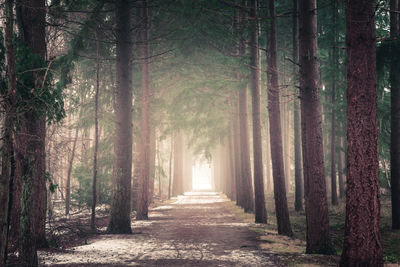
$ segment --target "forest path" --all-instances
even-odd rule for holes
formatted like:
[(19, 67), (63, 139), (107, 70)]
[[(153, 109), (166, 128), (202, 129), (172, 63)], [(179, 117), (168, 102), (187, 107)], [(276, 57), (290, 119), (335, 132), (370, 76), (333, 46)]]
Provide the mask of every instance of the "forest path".
[(150, 209), (148, 221), (132, 221), (133, 235), (99, 235), (89, 239), (87, 245), (74, 247), (60, 252), (43, 252), (39, 254), (41, 266), (280, 266), (277, 255), (262, 253), (258, 248), (259, 243), (257, 233), (248, 229), (250, 224), (244, 223), (237, 219), (229, 208), (230, 203), (228, 199), (216, 193), (208, 192), (192, 192), (178, 197), (176, 202)]

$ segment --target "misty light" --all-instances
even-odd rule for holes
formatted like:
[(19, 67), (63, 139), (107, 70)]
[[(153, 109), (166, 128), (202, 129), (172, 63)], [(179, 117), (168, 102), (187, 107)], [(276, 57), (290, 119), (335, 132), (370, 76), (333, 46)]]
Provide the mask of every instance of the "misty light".
[(206, 162), (202, 161), (198, 161), (193, 165), (192, 169), (193, 181), (192, 179), (193, 185), (193, 190), (211, 190), (212, 188), (212, 182), (211, 184), (212, 178), (212, 173), (210, 164)]

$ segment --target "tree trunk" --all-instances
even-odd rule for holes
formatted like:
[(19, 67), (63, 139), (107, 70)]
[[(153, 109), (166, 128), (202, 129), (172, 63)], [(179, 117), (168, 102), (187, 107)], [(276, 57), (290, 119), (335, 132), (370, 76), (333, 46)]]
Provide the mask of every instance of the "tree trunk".
[(183, 152), (184, 150), (183, 157), (184, 155), (183, 161), (184, 175), (183, 179), (184, 183), (184, 192), (188, 192), (192, 190), (192, 164), (193, 166), (192, 158), (192, 154), (189, 148), (189, 140), (187, 136), (185, 134), (184, 141), (184, 145)]
[(230, 198), (232, 201), (236, 201), (236, 178), (235, 180), (236, 175), (234, 147), (234, 136), (233, 138), (234, 133), (233, 124), (232, 120), (230, 120), (228, 128), (228, 147), (229, 165), (230, 173), (229, 180), (229, 184)]
[(171, 197), (171, 192), (172, 174), (172, 165), (174, 142), (173, 143), (174, 139), (172, 134), (171, 137), (170, 147), (169, 164), (169, 168), (168, 185), (168, 199), (172, 198)]
[[(248, 88), (244, 87), (239, 89), (239, 121), (240, 143), (241, 181), (242, 201), (241, 205), (244, 209), (245, 212), (254, 212), (254, 203), (253, 190), (250, 157), (249, 146), (248, 121)], [(246, 51), (245, 39), (241, 35), (239, 45), (239, 56), (244, 58)], [(239, 19), (240, 26), (244, 20), (245, 14), (244, 10), (240, 10)], [(243, 6), (245, 1), (242, 1)], [(244, 79), (241, 76), (240, 79)]]
[(14, 93), (16, 90), (16, 81), (15, 58), (13, 42), (13, 14), (14, 0), (7, 0), (5, 8), (6, 17), (5, 42), (8, 73), (8, 84), (7, 93), (4, 98), (5, 102), (5, 119), (2, 139), (3, 143), (2, 148), (2, 156), (0, 184), (0, 266), (5, 265), (7, 257), (8, 232), (8, 228), (10, 221), (10, 192), (12, 192), (12, 183), (13, 175), (12, 170), (13, 144), (12, 137), (14, 126)]
[(95, 124), (95, 141), (94, 145), (93, 164), (93, 172), (92, 195), (92, 201), (91, 220), (90, 222), (91, 230), (94, 231), (96, 230), (96, 215), (97, 193), (97, 178), (98, 168), (97, 163), (98, 145), (99, 141), (98, 112), (98, 101), (99, 97), (100, 79), (99, 74), (100, 76), (100, 52), (98, 34), (99, 29), (96, 29), (95, 38), (96, 36), (96, 80), (95, 103), (95, 112), (94, 116)]
[[(262, 149), (261, 124), (261, 106), (260, 101), (261, 97), (260, 78), (260, 64), (258, 46), (258, 37), (259, 25), (258, 20), (252, 20), (251, 25), (250, 41), (251, 49), (251, 60), (250, 64), (251, 68), (251, 79), (252, 107), (253, 133), (253, 153), (254, 175), (255, 210), (255, 223), (267, 223), (267, 213), (265, 205), (264, 186), (263, 166)], [(257, 0), (251, 0), (250, 15), (253, 19), (257, 17), (258, 6)]]
[[(341, 149), (340, 149), (337, 154), (338, 156), (338, 175), (339, 191), (339, 195), (340, 199), (343, 199), (344, 195), (344, 186), (343, 167), (343, 153)], [(340, 148), (344, 147), (343, 146), (343, 138), (341, 135), (339, 139), (340, 141)], [(341, 127), (342, 129), (342, 126)]]
[(276, 212), (278, 229), (278, 234), (292, 236), (293, 234), (291, 228), (286, 196), (285, 181), (285, 176), (283, 158), (282, 137), (280, 116), (279, 91), (277, 61), (276, 33), (275, 4), (275, 0), (267, 0), (266, 3), (269, 17), (267, 31), (267, 56), (268, 104), (268, 110), (270, 126), (270, 140), (274, 187), (275, 208)]
[(336, 88), (337, 84), (336, 84), (338, 68), (337, 40), (337, 1), (333, 1), (333, 37), (332, 60), (332, 64), (334, 68), (332, 79), (332, 87), (331, 102), (332, 106), (331, 111), (331, 141), (330, 139), (331, 145), (331, 197), (332, 205), (338, 205), (337, 187), (336, 178), (337, 180), (336, 173), (336, 125), (335, 110), (336, 92)]
[[(394, 43), (391, 48), (392, 50), (391, 54), (393, 55), (391, 59), (390, 70), (391, 98), (391, 186), (392, 208), (392, 229), (400, 229), (400, 81), (399, 72), (400, 66), (399, 49)], [(390, 3), (390, 26), (390, 35), (393, 40), (398, 40), (400, 31), (399, 18), (399, 0), (391, 0)]]
[(110, 221), (108, 227), (108, 232), (114, 234), (132, 233), (131, 227), (130, 210), (131, 187), (132, 157), (132, 66), (130, 61), (132, 52), (131, 45), (130, 0), (117, 0), (115, 12), (116, 22), (116, 33), (117, 43), (116, 47), (117, 59), (116, 64), (117, 78), (116, 101), (115, 149), (114, 154), (113, 178), (114, 182), (113, 188)]
[(175, 134), (174, 139), (174, 149), (173, 147), (174, 155), (174, 172), (173, 179), (172, 192), (172, 196), (176, 197), (177, 196), (183, 194), (183, 159), (182, 155), (183, 151), (183, 137), (181, 132), (179, 132)]
[(156, 147), (157, 143), (156, 139), (156, 131), (153, 125), (152, 127), (151, 125), (150, 147), (150, 162), (149, 189), (149, 193), (148, 198), (149, 198), (148, 202), (149, 206), (153, 202), (154, 192), (155, 178), (155, 174), (156, 164), (155, 166), (156, 160)]
[[(16, 145), (17, 165), (22, 178), (22, 188), (20, 216), (20, 254), (21, 265), (26, 266), (37, 266), (37, 255), (36, 251), (37, 247), (42, 247), (46, 245), (45, 233), (46, 197), (45, 174), (45, 117), (38, 114), (34, 106), (30, 109), (21, 115), (19, 119), (20, 123), (19, 131), (16, 136)], [(44, 59), (46, 54), (45, 31), (45, 0), (23, 0), (18, 5), (20, 23), (19, 28), (19, 32), (23, 41), (32, 48), (33, 53), (39, 55)], [(43, 90), (43, 79), (40, 72), (35, 72), (34, 75), (36, 91)]]
[(234, 143), (235, 173), (236, 195), (236, 203), (239, 207), (243, 205), (243, 203), (242, 170), (241, 168), (242, 164), (241, 164), (240, 141), (240, 123), (239, 100), (238, 95), (236, 92), (235, 96), (233, 118), (233, 135)]
[(247, 87), (243, 88), (239, 91), (239, 104), (240, 114), (239, 129), (240, 133), (241, 169), (241, 177), (242, 202), (242, 206), (245, 212), (254, 212), (254, 204), (252, 183), (252, 179), (250, 161), (249, 143), (248, 126), (248, 98)]
[[(234, 92), (233, 95), (233, 100), (232, 102), (233, 106), (232, 119), (231, 117), (232, 122), (233, 142), (234, 158), (235, 178), (234, 176), (235, 181), (236, 203), (238, 206), (242, 206), (243, 202), (243, 198), (241, 168), (240, 138), (240, 121), (239, 102), (238, 93)], [(241, 11), (235, 10), (234, 19), (234, 23), (233, 28), (235, 33), (239, 32), (240, 27), (242, 19)], [(240, 56), (240, 43), (235, 44), (235, 55)], [(234, 70), (233, 78), (237, 81), (240, 80), (238, 72), (235, 68)]]
[(142, 24), (141, 27), (140, 36), (142, 44), (142, 60), (141, 64), (142, 76), (142, 88), (141, 111), (142, 116), (141, 123), (141, 144), (140, 169), (138, 197), (138, 202), (136, 218), (138, 220), (148, 220), (148, 207), (150, 198), (149, 195), (150, 172), (151, 148), (151, 136), (150, 113), (149, 64), (148, 59), (149, 55), (148, 38), (148, 13), (147, 0), (143, 0), (141, 3), (140, 12)]
[(317, 27), (316, 0), (301, 0), (299, 7), (299, 53), (301, 104), (301, 110), (303, 161), (305, 204), (307, 228), (307, 242), (306, 253), (311, 254), (334, 254), (335, 252), (330, 240), (328, 210), (324, 172), (324, 159), (322, 138), (320, 94), (318, 86), (317, 51)]
[(303, 184), (301, 163), (301, 128), (299, 100), (298, 84), (297, 79), (299, 69), (297, 65), (299, 56), (298, 43), (298, 4), (298, 0), (293, 0), (293, 40), (293, 62), (294, 60), (293, 69), (293, 73), (294, 87), (295, 97), (293, 101), (293, 109), (294, 117), (293, 121), (294, 137), (294, 144), (295, 166), (295, 211), (303, 211)]
[(70, 209), (70, 192), (71, 176), (76, 149), (76, 145), (77, 141), (79, 128), (77, 127), (76, 126), (75, 132), (72, 150), (70, 159), (69, 160), (67, 175), (66, 188), (66, 198), (65, 202), (66, 206), (66, 213), (68, 216)]
[(374, 17), (375, 9), (375, 1), (346, 0), (346, 44), (348, 60), (347, 67), (347, 154), (347, 182), (345, 230), (343, 252), (341, 257), (340, 266), (372, 266), (376, 267), (383, 266), (382, 246), (380, 232), (380, 214), (379, 179), (377, 112), (376, 45)]

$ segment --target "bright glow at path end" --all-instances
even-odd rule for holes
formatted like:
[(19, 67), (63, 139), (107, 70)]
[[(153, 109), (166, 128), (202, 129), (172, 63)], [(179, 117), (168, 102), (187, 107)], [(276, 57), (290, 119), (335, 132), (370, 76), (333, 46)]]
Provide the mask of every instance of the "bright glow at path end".
[(212, 173), (210, 164), (204, 161), (196, 161), (192, 168), (192, 172), (193, 180), (192, 179), (193, 185), (193, 190), (211, 190), (212, 188), (212, 184), (211, 186), (212, 180)]

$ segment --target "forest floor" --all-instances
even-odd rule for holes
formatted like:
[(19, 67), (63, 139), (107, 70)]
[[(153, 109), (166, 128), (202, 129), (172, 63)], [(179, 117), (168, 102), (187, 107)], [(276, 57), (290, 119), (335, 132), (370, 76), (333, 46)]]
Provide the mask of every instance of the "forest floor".
[[(99, 208), (97, 223), (99, 233), (90, 233), (87, 228), (89, 215), (80, 213), (54, 222), (50, 244), (52, 248), (39, 251), (40, 266), (338, 266), (339, 256), (306, 255), (304, 238), (305, 232), (305, 220), (304, 212), (295, 212), (291, 209), (291, 218), (295, 238), (290, 238), (276, 235), (275, 214), (270, 212), (268, 218), (269, 224), (254, 224), (254, 215), (246, 213), (223, 195), (209, 192), (197, 193), (188, 193), (178, 198), (158, 204), (149, 211), (149, 221), (136, 221), (132, 218), (133, 235), (108, 235), (104, 233), (108, 222), (108, 210)], [(333, 242), (339, 253), (342, 240), (343, 216), (341, 207), (331, 209), (330, 215)], [(387, 239), (383, 232), (383, 238), (390, 249), (386, 249), (385, 260), (390, 263), (390, 257), (400, 256), (398, 243), (400, 239), (392, 234)], [(268, 197), (268, 211), (272, 210), (273, 201)], [(395, 264), (389, 266), (399, 266)]]
[[(193, 266), (285, 266), (280, 263), (280, 255), (261, 251), (258, 246), (263, 242), (258, 239), (259, 234), (249, 228), (249, 224), (236, 217), (232, 209), (232, 203), (225, 197), (215, 193), (204, 192), (188, 193), (180, 197), (174, 202), (154, 207), (149, 211), (149, 221), (132, 221), (132, 228), (134, 232), (132, 235), (114, 235), (100, 234), (89, 236), (81, 241), (86, 244), (59, 249), (41, 250), (39, 254), (41, 266)], [(100, 231), (105, 231), (105, 225), (101, 225)], [(261, 226), (253, 225), (253, 227), (262, 229)]]

